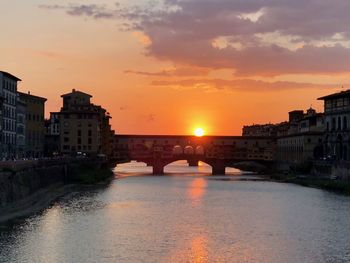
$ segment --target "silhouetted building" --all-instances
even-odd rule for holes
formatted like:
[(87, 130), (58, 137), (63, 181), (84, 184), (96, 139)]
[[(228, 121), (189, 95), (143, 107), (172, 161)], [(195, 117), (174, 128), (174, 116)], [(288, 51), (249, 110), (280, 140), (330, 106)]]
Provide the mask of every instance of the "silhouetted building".
[(59, 114), (60, 144), (60, 149), (62, 154), (71, 154), (69, 155), (84, 154), (92, 155), (103, 154), (108, 155), (110, 151), (110, 140), (111, 128), (109, 122), (110, 117), (106, 110), (99, 106), (92, 104), (90, 100), (92, 96), (86, 93), (74, 90), (70, 93), (61, 96), (63, 99), (63, 106)]
[(29, 93), (30, 92), (26, 93), (18, 92), (20, 100), (26, 104), (26, 124), (25, 126), (26, 130), (25, 135), (26, 133), (26, 157), (31, 158), (38, 158), (43, 156), (44, 150), (44, 136), (45, 130), (44, 119), (45, 103), (47, 99), (42, 97), (36, 96)]
[(325, 156), (330, 159), (343, 160), (350, 160), (350, 131), (349, 127), (350, 109), (350, 90), (343, 91), (319, 98), (319, 100), (324, 100), (324, 109), (325, 115), (326, 131), (324, 139), (324, 144)]
[(292, 166), (298, 167), (299, 166), (305, 165), (315, 159), (319, 159), (323, 156), (322, 143), (322, 139), (324, 132), (324, 118), (322, 113), (317, 113), (314, 109), (310, 108), (306, 112), (299, 110), (289, 112), (289, 121), (281, 124), (278, 131), (277, 146), (277, 158), (280, 168), (288, 169)]
[(302, 110), (296, 110), (289, 112), (289, 125), (288, 134), (294, 134), (299, 132), (299, 123), (304, 117), (304, 111)]
[(249, 126), (244, 126), (242, 132), (242, 136), (276, 136), (277, 134), (277, 125), (273, 124), (261, 124), (263, 125), (258, 124), (254, 124)]
[(50, 157), (59, 155), (60, 151), (60, 113), (58, 112), (51, 112), (50, 114), (50, 118), (46, 120), (45, 121), (45, 138), (44, 155)]
[(303, 118), (299, 121), (299, 125), (298, 130), (299, 133), (308, 132), (325, 132), (325, 128), (324, 113), (317, 113), (313, 108), (309, 108)]
[(26, 157), (26, 103), (18, 98), (17, 105), (17, 124), (16, 122), (17, 129), (16, 131), (17, 135), (17, 139), (16, 144), (17, 142), (16, 158), (22, 158)]
[(1, 154), (3, 152), (1, 152), (3, 148), (3, 105), (4, 99), (1, 95), (0, 93), (0, 161), (2, 157)]
[(2, 158), (15, 158), (17, 146), (16, 142), (17, 138), (16, 131), (17, 127), (16, 125), (17, 119), (16, 115), (17, 101), (17, 84), (20, 79), (13, 75), (4, 71), (0, 71), (0, 96), (4, 97), (3, 108), (3, 136), (1, 154)]

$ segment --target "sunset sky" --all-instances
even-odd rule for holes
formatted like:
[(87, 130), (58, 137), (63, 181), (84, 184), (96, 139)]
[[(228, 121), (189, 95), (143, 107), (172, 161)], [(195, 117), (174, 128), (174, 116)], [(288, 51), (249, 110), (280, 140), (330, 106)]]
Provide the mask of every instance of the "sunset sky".
[(195, 127), (203, 127), (209, 135), (240, 135), (243, 124), (278, 122), (286, 120), (288, 111), (313, 107), (321, 112), (323, 104), (315, 99), (324, 95), (350, 87), (350, 0), (342, 0), (166, 0), (162, 1), (124, 0), (118, 2), (103, 0), (0, 0), (1, 7), (0, 70), (7, 71), (22, 79), (19, 90), (48, 98), (46, 113), (58, 111), (61, 105), (60, 95), (74, 88), (92, 94), (94, 103), (107, 107), (113, 118), (112, 124), (117, 133), (148, 134), (190, 134)]

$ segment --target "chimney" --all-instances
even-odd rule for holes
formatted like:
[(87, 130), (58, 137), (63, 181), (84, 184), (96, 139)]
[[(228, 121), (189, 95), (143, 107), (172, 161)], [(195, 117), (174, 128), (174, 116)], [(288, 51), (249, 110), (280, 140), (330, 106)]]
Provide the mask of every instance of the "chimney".
[(28, 91), (29, 96), (30, 95), (30, 91)]
[(75, 92), (77, 90), (73, 89), (72, 88), (72, 92)]

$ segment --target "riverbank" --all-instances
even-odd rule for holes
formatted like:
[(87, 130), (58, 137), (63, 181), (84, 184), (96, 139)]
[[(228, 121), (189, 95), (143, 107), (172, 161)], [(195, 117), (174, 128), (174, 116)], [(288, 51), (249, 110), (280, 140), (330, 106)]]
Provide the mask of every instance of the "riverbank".
[(350, 182), (346, 181), (327, 179), (329, 178), (319, 178), (307, 175), (308, 176), (292, 176), (288, 175), (274, 174), (275, 175), (270, 175), (266, 177), (272, 181), (284, 183), (291, 183), (307, 187), (322, 189), (345, 195), (349, 195), (350, 197)]
[(10, 223), (33, 215), (41, 212), (55, 203), (59, 199), (69, 195), (75, 192), (83, 190), (94, 190), (98, 188), (108, 186), (110, 182), (115, 178), (110, 176), (100, 181), (93, 184), (79, 183), (81, 184), (69, 184), (65, 185), (61, 184), (53, 185), (49, 187), (43, 188), (37, 191), (31, 195), (24, 199), (14, 202), (7, 206), (0, 209), (0, 225), (6, 225)]
[(108, 180), (113, 177), (113, 173), (109, 167), (108, 163), (97, 159), (75, 159), (50, 160), (45, 160), (37, 162), (22, 162), (20, 163), (14, 162), (2, 164), (0, 171), (0, 223), (5, 222), (20, 217), (25, 217), (42, 210), (47, 207), (58, 198), (74, 190), (77, 186), (88, 185), (95, 185)]

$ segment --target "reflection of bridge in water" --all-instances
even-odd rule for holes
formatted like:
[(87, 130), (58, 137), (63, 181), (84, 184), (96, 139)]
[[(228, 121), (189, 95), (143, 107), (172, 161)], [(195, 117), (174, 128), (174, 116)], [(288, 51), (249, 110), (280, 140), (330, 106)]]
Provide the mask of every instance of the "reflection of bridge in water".
[(216, 175), (225, 174), (225, 167), (235, 167), (235, 164), (243, 162), (255, 162), (269, 167), (275, 159), (276, 144), (274, 138), (260, 137), (220, 136), (205, 136), (201, 137), (189, 136), (149, 135), (116, 135), (113, 147), (114, 158), (117, 163), (133, 161), (143, 162), (153, 167), (153, 174), (163, 174), (165, 166), (173, 162), (180, 160), (187, 160), (190, 166), (197, 166), (199, 161), (209, 164), (212, 168), (212, 174)]

